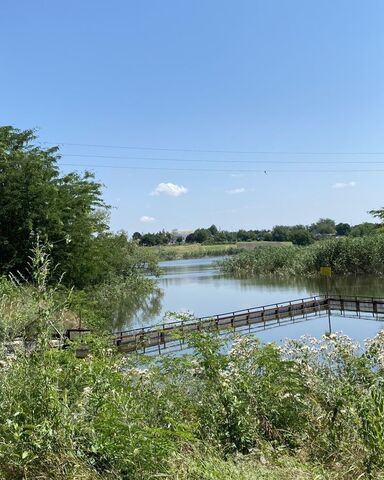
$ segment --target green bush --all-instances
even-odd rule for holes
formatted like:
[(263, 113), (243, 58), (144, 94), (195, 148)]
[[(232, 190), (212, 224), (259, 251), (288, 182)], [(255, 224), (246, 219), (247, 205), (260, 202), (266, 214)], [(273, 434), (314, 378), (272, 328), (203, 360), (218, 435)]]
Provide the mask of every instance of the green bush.
[(279, 478), (277, 472), (289, 478), (380, 478), (384, 471), (383, 423), (384, 339), (382, 333), (366, 345), (364, 353), (347, 337), (332, 335), (319, 340), (308, 338), (288, 343), (281, 348), (274, 345), (261, 345), (255, 338), (235, 337), (225, 353), (222, 340), (209, 334), (198, 334), (189, 339), (194, 352), (183, 356), (143, 357), (125, 357), (117, 354), (106, 340), (89, 337), (84, 341), (90, 353), (86, 359), (76, 358), (77, 344), (64, 351), (50, 348), (40, 340), (32, 351), (20, 349), (11, 355), (4, 350), (0, 359), (0, 479), (30, 478), (143, 479), (148, 478), (191, 479), (244, 479)]
[(321, 266), (331, 266), (334, 274), (371, 274), (382, 275), (384, 271), (384, 234), (357, 238), (349, 237), (319, 241), (312, 245), (305, 247), (282, 246), (273, 248), (269, 247), (264, 247), (252, 251), (240, 253), (239, 255), (226, 259), (220, 263), (222, 270), (234, 274), (271, 274), (284, 276), (293, 275), (313, 275), (318, 274)]

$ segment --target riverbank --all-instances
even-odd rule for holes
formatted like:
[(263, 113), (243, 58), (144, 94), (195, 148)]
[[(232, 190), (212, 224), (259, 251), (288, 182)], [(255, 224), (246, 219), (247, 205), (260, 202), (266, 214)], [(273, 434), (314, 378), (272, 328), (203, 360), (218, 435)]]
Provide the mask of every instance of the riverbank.
[(160, 261), (184, 259), (201, 258), (209, 256), (217, 256), (234, 255), (244, 251), (252, 250), (259, 247), (268, 246), (272, 247), (281, 246), (286, 246), (291, 245), (291, 242), (275, 242), (255, 241), (253, 242), (240, 242), (228, 244), (199, 244), (195, 243), (191, 244), (171, 245), (156, 246), (150, 247), (141, 247), (157, 255)]
[(190, 355), (149, 358), (117, 355), (106, 338), (83, 337), (91, 352), (85, 361), (76, 357), (76, 343), (65, 351), (47, 347), (45, 334), (41, 331), (36, 348), (33, 352), (15, 351), (12, 356), (0, 353), (0, 475), (5, 480), (20, 478), (80, 479), (89, 480), (164, 478), (170, 480), (248, 480), (292, 479), (347, 480), (353, 478), (381, 479), (384, 473), (383, 417), (384, 401), (381, 386), (384, 381), (384, 341), (382, 333), (366, 344), (364, 353), (346, 336), (329, 335), (319, 340), (307, 339), (287, 343), (280, 348), (272, 344), (262, 346), (255, 338), (237, 337), (228, 349), (217, 336), (199, 334), (189, 337), (194, 353)]
[(90, 352), (85, 360), (76, 357), (79, 344), (75, 342), (65, 350), (51, 348), (52, 327), (59, 328), (69, 305), (58, 287), (47, 284), (25, 285), (4, 281), (0, 286), (0, 323), (4, 337), (11, 341), (17, 336), (30, 338), (32, 325), (35, 342), (34, 350), (16, 349), (11, 353), (0, 347), (0, 473), (1, 479), (34, 478), (97, 480), (163, 478), (170, 480), (254, 480), (289, 479), (348, 480), (352, 478), (381, 479), (384, 473), (383, 415), (384, 399), (381, 386), (384, 382), (384, 336), (381, 332), (361, 349), (348, 337), (335, 334), (289, 341), (280, 346), (270, 343), (262, 344), (254, 337), (228, 337), (225, 345), (221, 336), (199, 333), (186, 339), (192, 349), (183, 356), (121, 356), (111, 344), (109, 335), (91, 334), (81, 337), (81, 348)]
[(222, 271), (235, 275), (265, 275), (290, 276), (294, 275), (309, 276), (318, 275), (322, 266), (328, 266), (332, 268), (332, 273), (338, 275), (358, 274), (384, 275), (384, 234), (379, 235), (356, 238), (344, 238), (319, 241), (312, 245), (306, 247), (284, 246), (277, 248), (271, 248), (267, 246), (247, 252), (243, 252), (231, 258), (223, 260), (220, 264)]

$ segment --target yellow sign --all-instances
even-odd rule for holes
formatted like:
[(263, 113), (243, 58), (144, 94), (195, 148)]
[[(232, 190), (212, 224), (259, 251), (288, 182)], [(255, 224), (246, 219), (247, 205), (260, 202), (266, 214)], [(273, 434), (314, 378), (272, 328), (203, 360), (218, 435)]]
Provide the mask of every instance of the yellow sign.
[(325, 276), (331, 276), (332, 274), (332, 268), (328, 266), (324, 266), (320, 267), (320, 275)]

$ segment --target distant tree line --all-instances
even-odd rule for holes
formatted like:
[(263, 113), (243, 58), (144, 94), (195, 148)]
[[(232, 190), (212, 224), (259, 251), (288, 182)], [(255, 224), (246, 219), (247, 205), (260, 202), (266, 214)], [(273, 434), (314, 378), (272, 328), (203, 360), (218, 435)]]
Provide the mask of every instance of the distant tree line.
[[(296, 245), (305, 246), (310, 244), (317, 240), (323, 239), (329, 237), (343, 236), (360, 237), (374, 234), (381, 230), (382, 224), (366, 222), (352, 226), (347, 223), (337, 223), (333, 220), (329, 218), (320, 218), (317, 222), (310, 225), (296, 225), (292, 226), (280, 225), (276, 225), (270, 230), (265, 229), (259, 230), (246, 230), (242, 229), (235, 231), (220, 230), (214, 224), (208, 228), (198, 228), (184, 238), (172, 232), (162, 231), (155, 233), (150, 233), (142, 234), (136, 231), (133, 235), (133, 239), (137, 241), (140, 245), (147, 246), (164, 245), (172, 243), (183, 243), (218, 244), (255, 241), (266, 241), (291, 242)], [(370, 212), (375, 216), (375, 211)]]

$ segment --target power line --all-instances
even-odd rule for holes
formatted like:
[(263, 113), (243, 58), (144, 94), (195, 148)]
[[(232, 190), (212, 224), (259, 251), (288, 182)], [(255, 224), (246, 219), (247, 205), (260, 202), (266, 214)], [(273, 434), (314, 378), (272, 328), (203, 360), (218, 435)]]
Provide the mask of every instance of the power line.
[(346, 160), (338, 161), (340, 160), (332, 161), (308, 161), (274, 160), (241, 160), (237, 159), (231, 160), (226, 159), (222, 160), (208, 159), (195, 159), (175, 158), (153, 157), (133, 157), (90, 154), (64, 154), (60, 154), (60, 157), (89, 158), (117, 159), (122, 160), (156, 161), (188, 163), (236, 163), (259, 164), (313, 164), (384, 164), (384, 161), (360, 161)]
[(237, 150), (213, 149), (183, 148), (148, 147), (143, 146), (115, 145), (98, 144), (78, 143), (56, 142), (40, 142), (40, 144), (47, 145), (70, 146), (90, 147), (99, 148), (107, 148), (122, 149), (137, 150), (160, 151), (190, 152), (207, 153), (223, 153), (246, 154), (256, 154), (279, 155), (379, 155), (377, 156), (384, 155), (384, 151), (372, 151), (350, 152), (320, 151), (292, 151), (284, 150), (280, 151), (264, 150), (255, 150), (251, 151)]
[(238, 169), (234, 170), (226, 169), (206, 169), (198, 168), (194, 169), (190, 168), (164, 167), (148, 167), (120, 165), (93, 165), (87, 164), (63, 163), (60, 165), (65, 166), (93, 168), (125, 169), (130, 170), (176, 171), (191, 172), (201, 172), (224, 173), (261, 173), (265, 174), (280, 173), (384, 173), (384, 169), (364, 169), (354, 170), (349, 169), (329, 170), (270, 170)]

